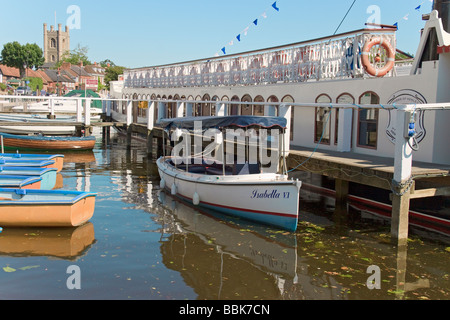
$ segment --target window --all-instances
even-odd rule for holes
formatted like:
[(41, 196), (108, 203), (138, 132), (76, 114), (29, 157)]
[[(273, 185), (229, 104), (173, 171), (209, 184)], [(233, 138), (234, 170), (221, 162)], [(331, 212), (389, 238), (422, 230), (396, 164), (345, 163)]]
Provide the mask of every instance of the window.
[[(330, 117), (331, 107), (315, 107), (315, 127), (314, 142), (318, 143), (320, 141), (321, 144), (330, 144), (330, 132), (331, 124)], [(331, 103), (331, 99), (327, 94), (322, 94), (316, 99), (316, 103)]]
[(56, 41), (53, 37), (50, 42), (51, 42), (50, 45), (51, 48), (56, 48)]
[(253, 115), (253, 105), (251, 104), (252, 100), (252, 98), (247, 94), (242, 98), (242, 102), (250, 102), (246, 104), (241, 104), (241, 115)]
[[(264, 105), (260, 104), (256, 105), (254, 105), (254, 115), (259, 116), (264, 116)], [(264, 98), (261, 96), (257, 96), (256, 98), (255, 96), (254, 102), (258, 102), (260, 103), (264, 102)]]
[[(229, 115), (239, 115), (239, 104), (231, 104), (229, 112)], [(240, 101), (239, 97), (235, 96), (233, 96), (231, 100), (232, 101)]]
[[(358, 146), (362, 147), (372, 148), (377, 149), (378, 118), (378, 109), (360, 109), (358, 112)], [(372, 92), (365, 92), (360, 98), (360, 104), (364, 105), (373, 104), (379, 104), (379, 96)]]
[[(209, 103), (203, 103), (201, 109), (202, 109), (201, 112), (202, 116), (210, 116), (211, 114), (211, 104)], [(204, 101), (209, 101), (211, 100), (209, 95), (207, 94), (205, 94), (202, 99)]]

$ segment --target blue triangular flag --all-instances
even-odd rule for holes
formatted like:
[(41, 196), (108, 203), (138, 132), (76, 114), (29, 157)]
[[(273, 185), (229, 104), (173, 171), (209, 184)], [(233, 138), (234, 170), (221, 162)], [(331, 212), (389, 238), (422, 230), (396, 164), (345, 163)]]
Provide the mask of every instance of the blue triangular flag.
[(241, 35), (239, 35), (241, 34), (237, 35), (237, 37), (236, 37), (239, 42), (241, 41)]
[(395, 24), (394, 22), (394, 26), (398, 29), (398, 22), (396, 22)]
[(279, 8), (277, 7), (276, 0), (272, 5), (273, 8), (277, 11), (279, 11)]
[(414, 9), (420, 11), (421, 5), (419, 5), (419, 6)]
[(257, 27), (258, 20), (259, 19), (255, 19), (253, 22)]
[(221, 49), (224, 54), (225, 56), (226, 54), (226, 48), (224, 47)]

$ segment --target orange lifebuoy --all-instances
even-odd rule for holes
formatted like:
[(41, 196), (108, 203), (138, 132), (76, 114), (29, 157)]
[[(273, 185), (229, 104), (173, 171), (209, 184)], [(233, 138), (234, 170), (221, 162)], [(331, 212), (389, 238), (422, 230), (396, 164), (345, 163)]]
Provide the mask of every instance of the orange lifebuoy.
[[(371, 38), (365, 45), (363, 49), (362, 56), (362, 63), (367, 73), (373, 76), (379, 77), (383, 77), (390, 71), (391, 71), (394, 66), (395, 62), (395, 51), (392, 46), (390, 42), (380, 37), (376, 38)], [(370, 61), (369, 56), (370, 51), (374, 45), (378, 45), (383, 47), (387, 53), (387, 62), (384, 67), (379, 69), (374, 66)]]

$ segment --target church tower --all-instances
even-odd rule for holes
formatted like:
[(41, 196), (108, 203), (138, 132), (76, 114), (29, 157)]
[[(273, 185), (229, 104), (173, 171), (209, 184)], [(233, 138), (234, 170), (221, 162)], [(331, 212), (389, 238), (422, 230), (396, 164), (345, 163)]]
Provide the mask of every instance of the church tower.
[(62, 25), (58, 23), (58, 30), (54, 30), (54, 26), (50, 26), (50, 30), (47, 29), (47, 25), (48, 24), (44, 23), (44, 53), (45, 63), (56, 63), (61, 60), (62, 57), (65, 52), (70, 51), (70, 36), (69, 29), (66, 25), (65, 31), (62, 31)]

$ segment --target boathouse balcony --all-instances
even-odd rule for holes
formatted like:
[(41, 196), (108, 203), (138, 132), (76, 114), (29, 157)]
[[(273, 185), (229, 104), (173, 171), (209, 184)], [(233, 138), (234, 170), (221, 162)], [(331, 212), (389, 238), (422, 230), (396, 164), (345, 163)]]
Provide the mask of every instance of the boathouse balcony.
[[(379, 37), (388, 42), (395, 48), (396, 44), (395, 28), (385, 28), (381, 29), (363, 29), (334, 36), (265, 49), (230, 55), (172, 64), (133, 69), (129, 69), (124, 72), (124, 88), (163, 88), (196, 87), (240, 86), (273, 84), (282, 83), (299, 83), (309, 81), (318, 81), (369, 77), (361, 61), (361, 56), (364, 44), (372, 38)], [(387, 76), (394, 76), (409, 75), (413, 59), (397, 60), (395, 66)], [(378, 51), (376, 47), (370, 53), (370, 58), (373, 62)], [(382, 55), (381, 59), (385, 61), (386, 57)]]

